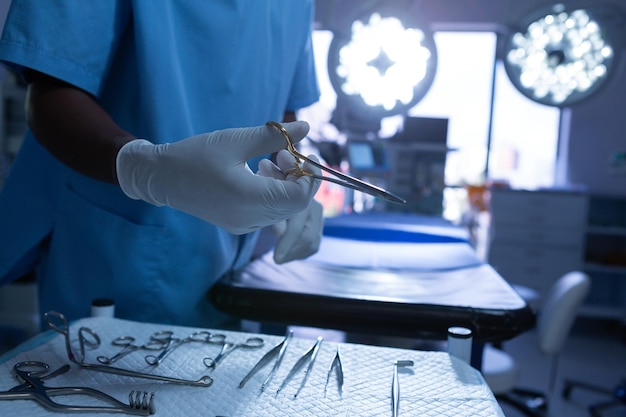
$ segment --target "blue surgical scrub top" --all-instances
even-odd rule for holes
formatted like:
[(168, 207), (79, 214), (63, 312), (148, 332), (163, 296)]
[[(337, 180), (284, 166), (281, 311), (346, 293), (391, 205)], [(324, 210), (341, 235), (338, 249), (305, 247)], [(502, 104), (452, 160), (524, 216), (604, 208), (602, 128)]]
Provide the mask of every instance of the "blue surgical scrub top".
[[(284, 112), (308, 106), (318, 99), (311, 41), (313, 0), (182, 0), (72, 0), (54, 1), (22, 0), (12, 2), (0, 43), (0, 59), (18, 69), (31, 68), (66, 81), (92, 94), (124, 130), (157, 143), (171, 142), (201, 133), (227, 128), (257, 126), (269, 120), (280, 120)], [(192, 216), (167, 207), (158, 207), (126, 197), (119, 187), (85, 177), (57, 161), (28, 133), (0, 196), (0, 283), (8, 282), (30, 269), (36, 268), (41, 313), (56, 309), (72, 319), (89, 316), (92, 299), (106, 297), (114, 298), (117, 317), (142, 321), (217, 328), (226, 317), (212, 308), (206, 294), (214, 282), (226, 272), (244, 265), (250, 258), (256, 235), (236, 236)]]

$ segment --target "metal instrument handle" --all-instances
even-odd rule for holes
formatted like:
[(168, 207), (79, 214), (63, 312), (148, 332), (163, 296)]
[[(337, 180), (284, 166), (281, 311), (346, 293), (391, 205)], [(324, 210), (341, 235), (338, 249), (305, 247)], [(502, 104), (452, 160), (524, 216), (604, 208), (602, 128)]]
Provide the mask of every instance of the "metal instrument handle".
[(287, 335), (283, 341), (275, 363), (272, 369), (266, 378), (261, 387), (261, 392), (263, 392), (269, 383), (280, 366), (284, 356), (290, 340), (293, 336), (293, 331), (290, 330)]

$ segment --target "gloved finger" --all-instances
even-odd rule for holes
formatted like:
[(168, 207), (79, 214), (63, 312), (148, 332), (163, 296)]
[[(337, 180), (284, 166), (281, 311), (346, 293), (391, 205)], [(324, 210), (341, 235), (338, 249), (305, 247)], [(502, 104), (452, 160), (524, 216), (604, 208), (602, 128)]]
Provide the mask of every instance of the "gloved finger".
[(274, 164), (271, 160), (267, 159), (263, 159), (259, 161), (257, 174), (267, 177), (281, 180), (285, 180), (285, 175), (278, 166)]
[[(282, 150), (276, 154), (276, 163), (280, 169), (282, 171), (286, 173), (290, 171), (295, 168), (296, 160), (294, 156), (286, 150)], [(321, 169), (305, 160), (302, 165), (302, 169), (315, 175), (320, 176), (322, 175)], [(314, 155), (313, 154), (306, 156), (310, 159), (314, 161), (319, 163), (319, 159)]]
[[(285, 138), (281, 132), (276, 127), (268, 125), (258, 126), (257, 127), (236, 129), (238, 132), (233, 132), (233, 129), (228, 129), (228, 135), (229, 148), (233, 149), (237, 149), (237, 156), (242, 161), (265, 155), (271, 154), (287, 147), (287, 143)], [(283, 126), (289, 134), (291, 139), (294, 144), (305, 138), (309, 130), (309, 124), (305, 121), (296, 121), (294, 122), (284, 123)]]
[(292, 177), (296, 179), (285, 180), (283, 175), (283, 179), (278, 179), (261, 175), (255, 175), (251, 180), (239, 181), (234, 185), (239, 191), (238, 195), (246, 197), (238, 201), (239, 204), (245, 204), (249, 201), (258, 202), (265, 210), (267, 217), (265, 224), (257, 224), (258, 227), (266, 226), (291, 217), (303, 210), (309, 205), (319, 187), (319, 180), (308, 176)]
[[(322, 176), (322, 170), (316, 166), (312, 164), (307, 161), (306, 160), (302, 166), (303, 171), (311, 172), (311, 173), (318, 176)], [(308, 155), (308, 158), (318, 163), (320, 163), (320, 162), (316, 155), (310, 154), (312, 155)]]
[[(276, 163), (280, 169), (283, 173), (287, 173), (295, 168), (295, 158), (289, 152), (285, 150), (278, 153), (276, 157)], [(302, 170), (308, 172), (320, 177), (322, 176), (322, 171), (316, 166), (305, 161), (302, 166)], [(321, 184), (321, 180), (314, 180), (316, 181), (312, 184), (315, 188), (313, 192), (316, 193), (319, 188)], [(319, 159), (314, 155), (312, 154), (307, 157), (319, 163)], [(287, 175), (287, 179), (292, 179), (296, 176), (291, 176)]]
[[(323, 176), (322, 171), (321, 169), (316, 166), (311, 164), (307, 161), (306, 160), (302, 167), (304, 171), (310, 172), (315, 175), (321, 177)], [(316, 181), (313, 185), (316, 187), (314, 193), (318, 193), (317, 192), (321, 185), (321, 180), (316, 180)], [(315, 155), (311, 154), (312, 155), (308, 155), (308, 158), (315, 161), (319, 163), (319, 160)]]
[(274, 261), (278, 264), (286, 263), (293, 260), (306, 258), (317, 252), (321, 241), (323, 226), (323, 208), (321, 204), (312, 199), (310, 206), (286, 221), (286, 229), (282, 236), (280, 237), (274, 250)]
[(272, 225), (271, 224), (270, 230), (273, 232), (275, 236), (280, 237), (286, 232), (287, 228), (287, 220), (281, 220), (281, 221)]
[(320, 186), (321, 180), (305, 175), (299, 177), (295, 175), (286, 175), (286, 172), (294, 168), (296, 163), (294, 157), (287, 150), (280, 150), (276, 156), (278, 166), (267, 160), (261, 160), (259, 163), (259, 179), (264, 179), (262, 187), (258, 182), (249, 183), (250, 187), (245, 194), (252, 194), (256, 192), (262, 192), (265, 196), (263, 199), (268, 207), (271, 207), (274, 211), (277, 219), (286, 219), (291, 217), (302, 210), (309, 205)]
[(276, 155), (276, 164), (278, 167), (284, 174), (286, 176), (293, 171), (296, 166), (296, 159), (291, 153), (286, 150), (280, 150)]

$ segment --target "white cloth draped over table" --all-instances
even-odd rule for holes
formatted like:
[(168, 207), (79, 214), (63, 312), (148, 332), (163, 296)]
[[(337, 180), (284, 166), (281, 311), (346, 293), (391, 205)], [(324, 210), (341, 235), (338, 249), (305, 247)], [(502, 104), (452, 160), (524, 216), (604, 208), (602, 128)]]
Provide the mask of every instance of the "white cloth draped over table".
[[(155, 392), (156, 416), (218, 415), (243, 417), (250, 416), (383, 416), (391, 414), (391, 386), (394, 361), (399, 360), (413, 360), (415, 365), (400, 372), (400, 415), (426, 417), (505, 416), (478, 370), (443, 352), (429, 352), (324, 341), (305, 386), (296, 399), (292, 398), (304, 373), (299, 373), (276, 397), (276, 391), (295, 362), (315, 342), (295, 335), (276, 374), (265, 391), (260, 393), (260, 385), (272, 368), (270, 363), (239, 389), (239, 382), (266, 352), (281, 341), (284, 337), (227, 331), (214, 331), (225, 334), (230, 342), (241, 342), (251, 336), (261, 336), (266, 344), (260, 349), (239, 349), (233, 352), (212, 372), (203, 365), (202, 358), (215, 356), (222, 346), (198, 343), (187, 344), (173, 352), (157, 367), (152, 367), (144, 361), (145, 351), (136, 351), (117, 361), (115, 366), (145, 372), (196, 380), (203, 375), (210, 375), (215, 379), (211, 387), (194, 387), (119, 376), (82, 369), (74, 364), (68, 373), (45, 381), (45, 386), (88, 386), (105, 392), (124, 402), (128, 402), (128, 393), (132, 390)], [(102, 343), (98, 350), (86, 350), (86, 362), (97, 363), (96, 355), (114, 355), (120, 348), (109, 344), (117, 336), (133, 335), (138, 343), (144, 343), (155, 331), (170, 330), (177, 336), (183, 337), (198, 329), (165, 325), (140, 323), (111, 318), (98, 317), (79, 320), (69, 325), (73, 350), (78, 351), (77, 333), (80, 327), (89, 327), (99, 335)], [(47, 362), (52, 370), (69, 362), (62, 335), (47, 331), (0, 357), (0, 391), (5, 391), (19, 384), (12, 376), (12, 368), (16, 362), (28, 360)], [(51, 416), (50, 412), (31, 400), (0, 401), (0, 415)], [(324, 392), (328, 370), (339, 344), (344, 373), (343, 393), (339, 395), (335, 375), (331, 376), (325, 398)], [(89, 413), (84, 415), (93, 417), (110, 415)]]

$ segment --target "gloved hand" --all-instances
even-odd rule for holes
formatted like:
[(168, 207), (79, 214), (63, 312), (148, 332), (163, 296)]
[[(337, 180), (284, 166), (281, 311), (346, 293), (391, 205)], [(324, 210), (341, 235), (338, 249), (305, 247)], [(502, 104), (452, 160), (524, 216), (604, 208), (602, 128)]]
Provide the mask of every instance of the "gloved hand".
[[(286, 220), (273, 225), (272, 230), (280, 237), (274, 249), (274, 261), (279, 264), (298, 259), (303, 259), (317, 252), (319, 248), (323, 230), (323, 206), (313, 199), (308, 207)], [(287, 150), (282, 150), (276, 155), (277, 165), (266, 159), (260, 161), (258, 173), (271, 178), (292, 180), (296, 177), (291, 174), (285, 175), (294, 165), (294, 158)], [(305, 162), (302, 168), (306, 171), (321, 175), (321, 171), (316, 167)], [(317, 160), (313, 154), (308, 157)]]
[[(122, 147), (117, 156), (116, 164), (118, 181), (124, 193), (131, 198), (140, 199), (157, 206), (169, 206), (196, 216), (235, 234), (244, 234), (292, 217), (308, 207), (321, 182), (305, 176), (288, 180), (254, 174), (245, 162), (252, 158), (272, 153), (285, 148), (285, 139), (275, 127), (265, 125), (260, 127), (229, 129), (198, 135), (172, 143), (156, 145), (141, 139), (131, 141)], [(284, 124), (295, 144), (308, 134), (308, 122), (298, 121)], [(293, 157), (291, 169), (295, 164)]]

